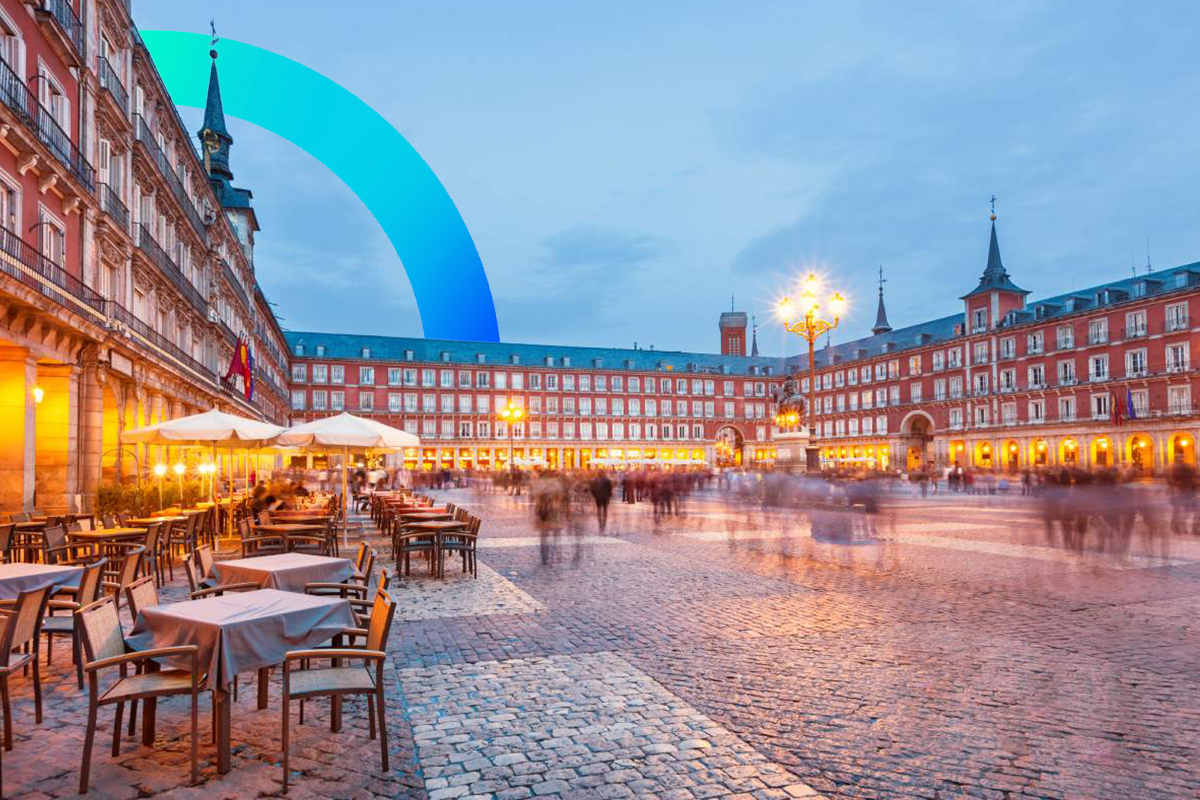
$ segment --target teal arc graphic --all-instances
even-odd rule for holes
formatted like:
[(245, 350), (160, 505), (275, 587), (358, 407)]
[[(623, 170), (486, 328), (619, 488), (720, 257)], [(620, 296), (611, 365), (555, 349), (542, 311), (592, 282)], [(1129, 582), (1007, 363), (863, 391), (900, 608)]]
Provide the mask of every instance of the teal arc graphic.
[[(361, 199), (386, 233), (403, 265), (416, 299), (426, 338), (494, 342), (500, 340), (493, 298), (478, 251), (456, 206), (428, 164), (386, 119), (342, 86), (294, 60), (242, 42), (222, 38), (219, 48), (222, 100), (226, 113), (271, 131), (303, 149), (330, 169)], [(186, 32), (153, 30), (140, 32), (175, 104), (203, 108), (206, 101), (208, 36)]]

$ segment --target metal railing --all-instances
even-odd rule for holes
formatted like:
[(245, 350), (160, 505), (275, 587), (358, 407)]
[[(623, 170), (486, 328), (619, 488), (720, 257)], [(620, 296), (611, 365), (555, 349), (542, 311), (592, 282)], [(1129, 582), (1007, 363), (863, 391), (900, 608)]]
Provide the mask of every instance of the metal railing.
[(1146, 337), (1148, 334), (1148, 328), (1146, 325), (1134, 326), (1123, 328), (1123, 338), (1126, 339)]
[(177, 202), (198, 234), (204, 239), (206, 233), (206, 227), (187, 192), (155, 138), (148, 123), (142, 115), (134, 114), (134, 122), (137, 141), (143, 145), (166, 182)]
[(236, 347), (239, 341), (239, 338), (229, 325), (223, 320), (218, 320), (218, 326), (224, 336), (232, 346)]
[(118, 323), (138, 335), (169, 355), (202, 377), (210, 381), (216, 381), (212, 371), (174, 342), (163, 335), (115, 301), (105, 301), (107, 315)]
[(0, 102), (12, 111), (24, 126), (30, 130), (89, 192), (95, 192), (95, 170), (56, 119), (50, 110), (41, 105), (36, 96), (6, 62), (0, 59)]
[(43, 0), (42, 8), (49, 12), (62, 29), (81, 59), (85, 56), (85, 33), (83, 24), (75, 12), (70, 0)]
[(137, 246), (144, 251), (159, 268), (160, 272), (185, 296), (200, 313), (206, 314), (208, 309), (208, 302), (200, 293), (153, 237), (144, 223), (139, 223), (137, 231)]
[(71, 310), (90, 318), (97, 323), (104, 323), (104, 298), (81, 281), (50, 260), (8, 228), (0, 226), (0, 271)]
[(1182, 317), (1170, 318), (1166, 319), (1165, 330), (1168, 332), (1182, 331), (1186, 330), (1190, 327), (1189, 323), (1189, 319), (1186, 315)]
[(250, 307), (250, 301), (241, 283), (226, 260), (223, 257), (220, 261), (223, 275), (234, 291), (247, 309)]
[(109, 62), (105, 57), (99, 57), (97, 72), (100, 86), (112, 96), (125, 115), (129, 114), (129, 101), (128, 94), (118, 75)]
[(100, 183), (98, 188), (101, 210), (115, 220), (123, 231), (129, 232), (129, 213), (127, 208), (121, 200), (117, 192), (108, 183)]

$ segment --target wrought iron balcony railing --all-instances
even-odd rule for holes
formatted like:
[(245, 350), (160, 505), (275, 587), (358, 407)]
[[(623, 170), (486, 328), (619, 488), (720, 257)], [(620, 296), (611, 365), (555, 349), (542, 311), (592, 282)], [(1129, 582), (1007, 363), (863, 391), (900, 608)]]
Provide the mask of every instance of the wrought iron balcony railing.
[(202, 314), (206, 314), (208, 309), (208, 302), (201, 294), (149, 232), (144, 223), (140, 223), (137, 229), (137, 244), (159, 268), (160, 272), (190, 301), (194, 308)]
[(103, 323), (104, 298), (46, 257), (8, 228), (0, 226), (0, 271), (57, 302), (61, 305), (98, 323)]
[(40, 104), (35, 95), (6, 62), (0, 59), (0, 103), (9, 108), (22, 124), (32, 132), (85, 188), (90, 194), (95, 192), (95, 173), (94, 169), (55, 118), (51, 111)]
[(100, 86), (112, 96), (125, 115), (129, 114), (129, 101), (128, 94), (119, 77), (108, 60), (103, 57), (99, 57), (97, 70)]
[(102, 211), (110, 216), (122, 230), (129, 232), (129, 213), (127, 208), (121, 200), (117, 192), (108, 183), (102, 183), (97, 186)]
[(79, 57), (83, 59), (85, 55), (85, 32), (84, 25), (75, 12), (70, 0), (42, 0), (42, 8), (51, 15), (62, 29)]
[(148, 123), (142, 115), (134, 114), (134, 122), (137, 141), (143, 145), (170, 189), (172, 194), (195, 230), (203, 238), (206, 234), (206, 227), (187, 192), (155, 138)]
[(105, 301), (108, 316), (121, 325), (145, 339), (177, 360), (202, 377), (212, 381), (214, 377), (213, 372), (174, 342), (154, 329), (148, 324), (114, 301)]
[(232, 269), (226, 260), (222, 258), (221, 260), (222, 274), (233, 289), (243, 304), (245, 308), (249, 309), (250, 303), (248, 296)]

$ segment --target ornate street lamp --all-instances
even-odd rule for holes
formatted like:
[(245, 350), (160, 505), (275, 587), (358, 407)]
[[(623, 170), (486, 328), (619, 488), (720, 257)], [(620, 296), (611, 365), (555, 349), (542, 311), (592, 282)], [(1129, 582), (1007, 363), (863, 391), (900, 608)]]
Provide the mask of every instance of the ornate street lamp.
[(524, 412), (520, 406), (510, 400), (506, 406), (500, 410), (499, 417), (508, 423), (509, 439), (509, 461), (510, 471), (515, 471), (516, 469), (513, 446), (514, 430), (515, 424), (523, 418)]
[(785, 296), (778, 303), (776, 313), (786, 330), (803, 338), (808, 344), (809, 389), (808, 394), (807, 424), (810, 444), (816, 439), (815, 410), (816, 371), (815, 366), (815, 343), (819, 336), (836, 328), (846, 309), (846, 301), (839, 291), (825, 294), (820, 276), (809, 272), (800, 285), (797, 297)]

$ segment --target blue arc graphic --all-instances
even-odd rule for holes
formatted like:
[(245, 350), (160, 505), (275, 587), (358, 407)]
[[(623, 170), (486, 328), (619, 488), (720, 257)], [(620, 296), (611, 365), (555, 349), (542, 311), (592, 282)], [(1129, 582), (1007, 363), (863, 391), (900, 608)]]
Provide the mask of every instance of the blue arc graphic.
[[(343, 87), (296, 61), (245, 43), (221, 39), (219, 65), (224, 111), (229, 115), (254, 123), (292, 142), (322, 162), (353, 190), (381, 225), (402, 262), (415, 295), (425, 337), (473, 341), (499, 341), (498, 324), (492, 295), (477, 249), (453, 201), (426, 162), (387, 120)], [(141, 32), (174, 103), (203, 109), (207, 93), (209, 37), (200, 34), (158, 30)]]

